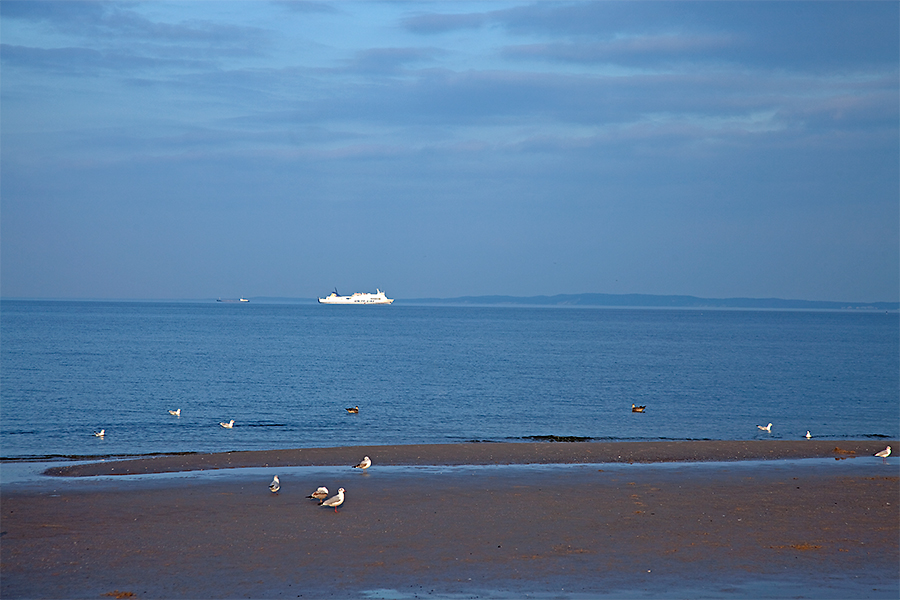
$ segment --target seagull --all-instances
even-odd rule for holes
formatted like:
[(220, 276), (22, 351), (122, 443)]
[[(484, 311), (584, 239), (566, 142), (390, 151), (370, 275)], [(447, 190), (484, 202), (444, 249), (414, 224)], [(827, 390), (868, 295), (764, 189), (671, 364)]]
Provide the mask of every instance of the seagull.
[(357, 468), (365, 470), (366, 469), (370, 467), (372, 463), (369, 457), (365, 456), (361, 462), (353, 467), (353, 468)]
[(771, 431), (772, 423), (768, 423), (768, 425), (767, 426), (763, 426), (757, 425), (758, 429), (771, 433)]
[(346, 408), (346, 411), (351, 414), (355, 414), (359, 413), (359, 408), (360, 407), (356, 406), (351, 408)]
[(810, 439), (812, 437), (809, 430), (806, 433), (805, 437), (808, 439)]
[(105, 435), (105, 429), (102, 429), (98, 432), (94, 432), (93, 435), (97, 437), (103, 438)]
[(883, 463), (886, 463), (886, 459), (891, 453), (891, 447), (887, 445), (886, 449), (876, 453), (875, 454), (874, 456), (883, 458)]
[(231, 429), (232, 428), (233, 428), (234, 423), (234, 419), (231, 419), (230, 422), (226, 423), (224, 422), (220, 422), (220, 426)]
[(632, 404), (632, 412), (636, 412), (641, 413), (645, 411), (646, 406), (637, 406), (634, 404)]
[(179, 409), (172, 411), (174, 410), (169, 410), (168, 413), (174, 416), (180, 417), (181, 411), (180, 407)]
[(269, 484), (269, 488), (272, 493), (277, 493), (280, 489), (280, 481), (277, 475), (275, 475), (273, 481)]
[(327, 497), (328, 493), (327, 487), (321, 486), (315, 491), (306, 498), (314, 499), (323, 500)]
[(344, 501), (344, 488), (339, 488), (337, 495), (325, 500), (320, 501), (319, 505), (322, 505), (330, 507), (334, 507), (336, 513), (337, 511), (337, 507), (341, 505)]

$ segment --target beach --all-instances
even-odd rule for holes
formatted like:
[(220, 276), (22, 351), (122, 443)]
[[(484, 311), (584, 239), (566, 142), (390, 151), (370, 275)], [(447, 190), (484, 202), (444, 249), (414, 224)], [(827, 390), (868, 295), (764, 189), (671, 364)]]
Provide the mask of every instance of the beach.
[[(53, 475), (1, 489), (0, 594), (4, 598), (464, 598), (847, 597), (896, 598), (900, 576), (900, 472), (893, 456), (886, 463), (872, 455), (891, 441), (758, 441), (740, 442), (567, 443), (484, 443), (307, 449), (172, 456), (98, 462), (52, 470)], [(321, 485), (346, 488), (346, 502), (335, 511), (305, 497)], [(374, 465), (365, 472), (350, 466), (369, 455)], [(272, 495), (266, 486), (279, 473), (283, 489)]]

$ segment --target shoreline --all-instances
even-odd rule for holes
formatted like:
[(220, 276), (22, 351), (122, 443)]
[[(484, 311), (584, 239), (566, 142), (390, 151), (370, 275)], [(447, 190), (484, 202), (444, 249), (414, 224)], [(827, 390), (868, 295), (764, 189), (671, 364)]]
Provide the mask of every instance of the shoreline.
[(50, 467), (43, 474), (56, 477), (87, 477), (101, 475), (131, 475), (248, 467), (328, 466), (354, 465), (364, 456), (370, 456), (374, 464), (388, 466), (542, 464), (578, 464), (692, 462), (826, 458), (842, 459), (870, 456), (890, 445), (900, 452), (900, 444), (895, 440), (762, 440), (728, 441), (704, 440), (699, 441), (647, 442), (518, 442), (514, 443), (470, 442), (463, 443), (303, 448), (284, 450), (241, 451), (206, 454), (178, 454), (119, 459), (103, 459), (80, 464)]

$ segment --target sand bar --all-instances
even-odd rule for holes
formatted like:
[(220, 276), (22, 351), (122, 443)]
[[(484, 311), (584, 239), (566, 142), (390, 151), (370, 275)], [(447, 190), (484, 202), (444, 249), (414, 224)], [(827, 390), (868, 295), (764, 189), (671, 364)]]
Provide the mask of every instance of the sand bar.
[(850, 456), (870, 456), (885, 447), (891, 441), (765, 440), (745, 441), (602, 442), (474, 443), (419, 445), (365, 446), (176, 455), (110, 461), (53, 468), (47, 474), (67, 476), (120, 475), (247, 467), (260, 467), (354, 465), (366, 454), (379, 465), (479, 465), (502, 464), (553, 464), (708, 461), (761, 460), (793, 458), (838, 458)]
[[(897, 598), (900, 578), (900, 470), (893, 456), (886, 464), (870, 455), (887, 444), (866, 442), (823, 443), (819, 460), (791, 460), (819, 442), (682, 442), (641, 449), (641, 445), (507, 444), (304, 450), (206, 456), (195, 469), (255, 468), (159, 477), (46, 477), (39, 483), (1, 489), (0, 596), (10, 598), (632, 598), (728, 597)], [(347, 500), (336, 513), (304, 497), (320, 485), (347, 489)], [(755, 452), (776, 460), (703, 463), (696, 460), (725, 459), (743, 452)], [(366, 452), (375, 463), (366, 473), (349, 468)], [(282, 490), (274, 496), (267, 487), (273, 473), (281, 473)], [(378, 470), (384, 464), (410, 465)]]

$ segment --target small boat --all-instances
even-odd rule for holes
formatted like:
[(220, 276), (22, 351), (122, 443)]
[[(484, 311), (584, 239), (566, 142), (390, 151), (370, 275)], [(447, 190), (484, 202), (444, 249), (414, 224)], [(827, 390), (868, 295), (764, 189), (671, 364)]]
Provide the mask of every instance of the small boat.
[(632, 404), (632, 412), (641, 413), (645, 412), (646, 406), (637, 406), (634, 404)]
[(359, 412), (359, 408), (358, 406), (354, 406), (356, 407), (346, 408), (346, 411), (351, 414), (358, 414)]

